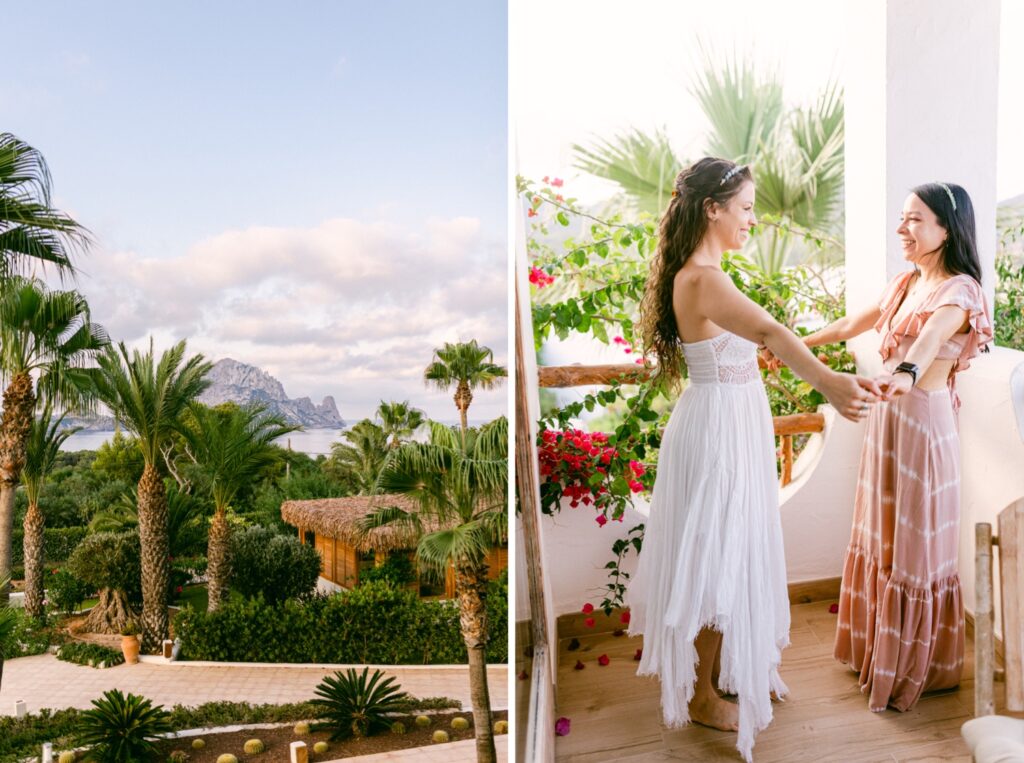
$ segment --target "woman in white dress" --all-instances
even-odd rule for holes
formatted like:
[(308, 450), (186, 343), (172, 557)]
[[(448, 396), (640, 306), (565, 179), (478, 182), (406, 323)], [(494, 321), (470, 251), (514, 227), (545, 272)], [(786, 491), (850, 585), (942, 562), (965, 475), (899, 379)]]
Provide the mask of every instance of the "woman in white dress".
[[(661, 223), (659, 243), (641, 308), (641, 327), (646, 352), (656, 357), (659, 375), (678, 383), (685, 360), (689, 382), (673, 411), (664, 434), (643, 547), (636, 572), (625, 596), (631, 611), (630, 634), (645, 636), (638, 674), (659, 676), (664, 723), (671, 728), (693, 721), (719, 729), (738, 731), (737, 749), (749, 762), (756, 733), (772, 721), (771, 696), (788, 692), (778, 673), (782, 649), (788, 644), (789, 612), (771, 414), (757, 363), (757, 348), (763, 345), (823, 394), (841, 415), (852, 420), (863, 418), (880, 393), (873, 381), (834, 372), (818, 361), (796, 336), (738, 290), (721, 266), (723, 252), (741, 248), (756, 223), (754, 211), (755, 188), (748, 168), (723, 159), (705, 158), (681, 172)], [(738, 696), (738, 705), (721, 698), (715, 689), (711, 673), (720, 655), (719, 689)]]

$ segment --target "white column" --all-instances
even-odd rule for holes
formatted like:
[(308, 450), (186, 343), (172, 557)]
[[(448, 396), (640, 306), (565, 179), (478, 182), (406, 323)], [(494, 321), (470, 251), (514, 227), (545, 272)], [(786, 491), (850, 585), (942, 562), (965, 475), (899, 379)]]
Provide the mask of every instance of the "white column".
[[(994, 289), (997, 103), (1000, 0), (877, 0), (847, 1), (846, 152), (846, 244), (847, 308), (851, 311), (865, 307), (878, 298), (887, 281), (907, 268), (894, 233), (905, 197), (912, 187), (927, 182), (956, 182), (968, 190), (975, 208), (984, 290), (991, 305)], [(860, 361), (867, 346), (858, 346)]]

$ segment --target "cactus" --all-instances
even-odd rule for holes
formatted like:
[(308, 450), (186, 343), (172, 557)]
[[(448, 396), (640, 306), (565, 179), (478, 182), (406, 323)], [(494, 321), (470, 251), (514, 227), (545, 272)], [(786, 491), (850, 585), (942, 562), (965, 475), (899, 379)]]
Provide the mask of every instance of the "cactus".
[(431, 720), (428, 716), (420, 715), (415, 718), (415, 723), (417, 727), (422, 728), (428, 728), (431, 724)]
[(173, 750), (168, 757), (168, 763), (187, 763), (190, 758), (189, 754), (183, 750)]
[(499, 735), (508, 733), (508, 722), (505, 720), (499, 720), (494, 723), (493, 730), (495, 734)]
[(238, 763), (238, 758), (234, 755), (229, 753), (225, 753), (218, 757), (216, 763)]
[(406, 734), (406, 728), (405, 724), (399, 721), (395, 721), (391, 726), (390, 730), (392, 734)]
[(447, 732), (443, 730), (438, 730), (433, 733), (432, 740), (435, 743), (445, 743), (449, 742), (449, 736)]
[(244, 752), (249, 755), (254, 755), (259, 754), (265, 751), (265, 745), (261, 740), (253, 738), (246, 741), (243, 747)]
[(205, 741), (201, 738), (196, 737), (191, 744), (192, 749), (197, 750), (201, 750), (205, 748)]
[(452, 719), (450, 726), (454, 730), (459, 731), (463, 731), (469, 728), (469, 724), (468, 720), (462, 717), (456, 717)]
[(303, 721), (296, 723), (293, 730), (295, 734), (300, 736), (304, 735), (308, 735), (310, 732), (310, 723)]
[(60, 753), (58, 759), (58, 763), (73, 763), (76, 759), (76, 753), (73, 751), (64, 751)]
[(322, 754), (327, 752), (329, 748), (328, 743), (324, 741), (319, 741), (314, 744), (313, 749), (314, 753), (318, 754)]

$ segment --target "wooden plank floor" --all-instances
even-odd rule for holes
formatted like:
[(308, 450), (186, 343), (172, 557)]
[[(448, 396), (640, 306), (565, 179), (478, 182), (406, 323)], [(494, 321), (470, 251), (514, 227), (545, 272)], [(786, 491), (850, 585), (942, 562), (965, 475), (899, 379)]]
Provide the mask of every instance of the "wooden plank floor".
[[(854, 673), (833, 660), (831, 655), (836, 616), (829, 613), (830, 601), (792, 606), (791, 646), (784, 652), (781, 673), (791, 691), (788, 701), (775, 704), (773, 725), (758, 735), (754, 750), (755, 763), (815, 761), (909, 763), (943, 762), (970, 763), (971, 757), (960, 735), (960, 726), (973, 715), (973, 643), (968, 639), (964, 680), (958, 689), (927, 695), (907, 714), (891, 710), (878, 714), (868, 711), (866, 698), (859, 691)], [(606, 633), (580, 638), (580, 648), (569, 652), (567, 639), (559, 646), (558, 715), (571, 719), (571, 733), (557, 740), (558, 763), (675, 761), (742, 761), (735, 747), (735, 735), (694, 725), (669, 731), (660, 724), (659, 685), (655, 679), (636, 677), (633, 656), (642, 640)], [(1002, 709), (1002, 684), (996, 684), (997, 712)], [(598, 666), (597, 657), (606, 653), (612, 662), (607, 666)], [(577, 659), (584, 662), (585, 670), (574, 670)], [(517, 680), (517, 695), (527, 682)]]

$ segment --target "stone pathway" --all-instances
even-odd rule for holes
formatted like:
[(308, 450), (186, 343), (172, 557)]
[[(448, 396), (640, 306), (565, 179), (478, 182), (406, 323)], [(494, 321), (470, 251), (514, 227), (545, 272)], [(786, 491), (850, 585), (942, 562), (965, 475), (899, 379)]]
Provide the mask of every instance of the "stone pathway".
[[(354, 761), (361, 763), (375, 763), (416, 761), (416, 763), (476, 763), (476, 755), (475, 740), (466, 740), (458, 742), (355, 757), (342, 759), (347, 763)], [(498, 763), (508, 763), (508, 735), (495, 737), (497, 757)], [(341, 763), (341, 761), (332, 761), (328, 763)]]
[[(8, 660), (4, 664), (0, 694), (0, 715), (14, 715), (16, 700), (24, 700), (30, 713), (45, 707), (55, 709), (73, 707), (85, 709), (106, 690), (114, 688), (141, 695), (168, 707), (175, 704), (194, 706), (209, 701), (246, 701), (254, 704), (296, 702), (311, 699), (315, 688), (322, 678), (334, 670), (330, 667), (230, 666), (192, 665), (185, 663), (146, 662), (103, 669), (97, 669), (58, 660), (50, 654)], [(470, 706), (468, 668), (389, 666), (384, 669), (388, 676), (394, 676), (404, 690), (419, 698), (445, 696), (459, 700), (467, 710)], [(503, 665), (488, 667), (488, 681), (492, 708), (508, 709), (508, 667)]]

